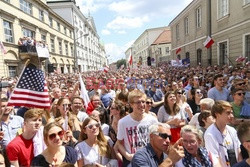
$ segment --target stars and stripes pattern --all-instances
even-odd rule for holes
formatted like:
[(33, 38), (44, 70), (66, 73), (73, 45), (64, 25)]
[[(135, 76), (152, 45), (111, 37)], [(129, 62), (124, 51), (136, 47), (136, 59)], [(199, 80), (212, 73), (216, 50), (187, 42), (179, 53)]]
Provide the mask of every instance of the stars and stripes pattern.
[(8, 106), (21, 106), (39, 108), (50, 108), (50, 101), (48, 91), (44, 74), (41, 70), (37, 69), (34, 65), (30, 64), (24, 69), (24, 70), (16, 86), (11, 95), (10, 99), (8, 103)]

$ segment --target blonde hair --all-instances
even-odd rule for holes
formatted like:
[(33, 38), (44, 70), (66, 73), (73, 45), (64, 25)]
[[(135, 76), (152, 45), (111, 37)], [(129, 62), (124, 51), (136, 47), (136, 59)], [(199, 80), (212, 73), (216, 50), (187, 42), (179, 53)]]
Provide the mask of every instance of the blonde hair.
[(27, 121), (27, 119), (37, 118), (42, 117), (43, 113), (44, 112), (46, 112), (42, 109), (35, 108), (33, 109), (29, 109), (26, 113), (25, 111), (24, 117), (24, 121)]
[(192, 134), (196, 135), (197, 139), (201, 141), (202, 143), (203, 141), (203, 132), (195, 127), (196, 126), (190, 125), (186, 125), (182, 127), (181, 130), (180, 134), (182, 137), (183, 133), (189, 132), (190, 133), (194, 133)]
[[(99, 128), (99, 134), (97, 136), (97, 144), (99, 148), (100, 154), (101, 155), (105, 156), (109, 158), (111, 158), (111, 148), (108, 143), (108, 142), (105, 137), (101, 128), (101, 125)], [(85, 134), (86, 126), (91, 120), (93, 120), (97, 122), (99, 121), (95, 118), (91, 116), (89, 117), (87, 117), (82, 124), (82, 127), (81, 132), (79, 138), (79, 142), (86, 140), (88, 137), (86, 133)]]
[(134, 102), (134, 98), (141, 98), (141, 97), (145, 98), (146, 101), (146, 96), (147, 98), (146, 94), (137, 89), (136, 89), (132, 91), (128, 94), (128, 101), (129, 103), (133, 103)]
[(216, 101), (211, 110), (211, 113), (214, 118), (216, 118), (216, 113), (222, 114), (225, 109), (228, 108), (232, 108), (231, 104), (229, 102), (221, 100), (217, 101)]

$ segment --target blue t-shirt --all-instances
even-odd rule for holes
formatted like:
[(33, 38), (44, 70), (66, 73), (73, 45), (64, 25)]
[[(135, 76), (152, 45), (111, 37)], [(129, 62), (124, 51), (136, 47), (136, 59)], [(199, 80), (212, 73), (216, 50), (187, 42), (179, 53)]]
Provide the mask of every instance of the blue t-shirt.
[(247, 164), (246, 159), (238, 163), (233, 165), (233, 167), (250, 167), (250, 165)]

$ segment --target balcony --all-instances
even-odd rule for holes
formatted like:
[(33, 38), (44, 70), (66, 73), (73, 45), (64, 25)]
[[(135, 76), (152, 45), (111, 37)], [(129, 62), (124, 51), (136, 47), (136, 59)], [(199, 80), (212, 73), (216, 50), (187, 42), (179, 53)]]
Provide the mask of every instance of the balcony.
[(20, 59), (22, 60), (27, 59), (38, 59), (39, 57), (40, 61), (47, 60), (45, 59), (49, 58), (49, 52), (47, 47), (43, 45), (42, 46), (39, 42), (39, 44), (33, 45), (28, 45), (30, 44), (24, 45), (20, 45), (18, 46)]

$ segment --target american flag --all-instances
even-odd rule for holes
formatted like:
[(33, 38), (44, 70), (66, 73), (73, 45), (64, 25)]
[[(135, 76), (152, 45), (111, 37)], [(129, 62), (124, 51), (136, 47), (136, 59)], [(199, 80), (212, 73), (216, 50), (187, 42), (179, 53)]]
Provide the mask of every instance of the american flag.
[(20, 78), (17, 84), (12, 93), (8, 103), (8, 106), (21, 106), (39, 108), (50, 108), (50, 101), (48, 92), (48, 88), (47, 88), (45, 79), (43, 71), (40, 70), (36, 68), (33, 64), (29, 64), (24, 70), (22, 73)]

